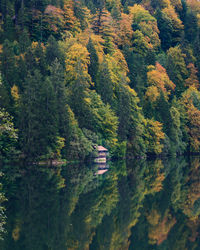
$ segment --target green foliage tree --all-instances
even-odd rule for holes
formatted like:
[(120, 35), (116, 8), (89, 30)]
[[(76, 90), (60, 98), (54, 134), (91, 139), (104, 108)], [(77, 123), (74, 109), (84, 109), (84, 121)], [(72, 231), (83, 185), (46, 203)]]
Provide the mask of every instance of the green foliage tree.
[(171, 143), (171, 154), (173, 154), (176, 152), (178, 155), (183, 154), (184, 150), (185, 152), (186, 143), (184, 142), (183, 133), (181, 129), (181, 117), (179, 110), (174, 106), (173, 105), (170, 109), (171, 118), (172, 122), (169, 135)]
[(178, 97), (179, 97), (181, 93), (185, 90), (184, 83), (188, 73), (184, 58), (185, 58), (185, 54), (182, 53), (180, 46), (175, 46), (177, 47), (171, 48), (169, 49), (167, 53), (167, 71), (170, 78), (174, 83), (176, 86), (176, 93)]
[(180, 43), (183, 33), (183, 27), (180, 20), (178, 19), (177, 15), (174, 11), (172, 7), (171, 6), (169, 13), (167, 8), (164, 9), (167, 11), (165, 11), (158, 9), (157, 8), (156, 17), (158, 24), (158, 28), (160, 32), (159, 36), (161, 41), (161, 46), (165, 51), (169, 49), (171, 47), (175, 46), (179, 43)]
[(7, 40), (6, 39), (3, 45), (3, 50), (1, 56), (1, 70), (3, 79), (5, 79), (6, 83), (11, 87), (13, 86), (15, 82), (13, 82), (13, 78), (16, 79), (17, 79), (17, 74), (18, 72), (16, 66), (16, 61), (15, 56), (16, 56), (14, 52), (14, 44), (11, 42)]
[(124, 85), (120, 86), (119, 86), (116, 93), (116, 97), (118, 98), (118, 104), (117, 102), (116, 112), (119, 118), (119, 121), (118, 134), (121, 141), (127, 141), (127, 155), (130, 157), (135, 157), (144, 156), (146, 151), (146, 148), (145, 143), (143, 138), (144, 134), (144, 120), (145, 120), (140, 107), (139, 106), (139, 99), (137, 96), (136, 92), (127, 85), (123, 86)]
[(26, 79), (24, 92), (21, 101), (20, 105), (19, 124), (20, 144), (23, 152), (28, 159), (37, 159), (48, 154), (53, 151), (54, 152), (56, 147), (57, 135), (58, 129), (56, 113), (55, 93), (51, 81), (47, 76), (46, 80), (37, 69), (33, 74), (34, 75), (29, 74)]
[(3, 162), (3, 160), (10, 160), (15, 158), (17, 151), (16, 152), (17, 140), (18, 136), (17, 135), (17, 130), (14, 128), (13, 119), (4, 109), (0, 109), (0, 157), (2, 164)]
[(87, 49), (90, 54), (90, 63), (88, 67), (88, 73), (89, 73), (91, 77), (93, 82), (96, 82), (97, 75), (99, 68), (99, 60), (98, 55), (93, 43), (92, 39), (90, 38), (88, 43), (87, 45)]
[[(29, 137), (31, 142), (30, 153), (35, 158), (41, 158), (43, 150), (46, 158), (63, 157), (72, 159), (73, 157), (82, 159), (92, 151), (92, 144), (103, 144), (120, 156), (120, 148), (130, 156), (144, 156), (148, 150), (157, 154), (161, 153), (166, 154), (173, 152), (180, 153), (188, 148), (192, 151), (198, 151), (194, 144), (194, 139), (197, 132), (199, 102), (197, 93), (200, 73), (199, 52), (200, 44), (199, 39), (200, 7), (198, 1), (162, 0), (141, 1), (127, 0), (78, 0), (74, 1), (70, 0), (2, 0), (0, 4), (0, 68), (3, 82), (0, 86), (0, 105), (8, 111), (14, 118), (14, 122), (19, 129), (19, 140), (21, 146), (24, 150)], [(154, 144), (158, 138), (155, 135), (151, 141), (152, 147), (148, 147), (148, 137), (145, 133), (154, 127), (156, 121), (161, 123), (165, 138), (158, 140), (161, 146), (157, 151)], [(190, 97), (188, 93), (192, 88), (196, 89)], [(33, 124), (29, 132), (27, 124)], [(74, 129), (72, 123), (77, 124)], [(44, 128), (47, 121), (47, 129)], [(192, 106), (188, 108), (191, 101)]]
[(156, 19), (146, 10), (140, 5), (135, 4), (133, 7), (130, 7), (130, 14), (133, 20), (133, 22), (132, 26), (134, 31), (135, 31), (133, 35), (133, 47), (137, 47), (134, 50), (140, 53), (146, 54), (148, 50), (152, 50), (154, 51), (158, 49), (160, 45), (160, 42), (158, 34), (159, 32)]

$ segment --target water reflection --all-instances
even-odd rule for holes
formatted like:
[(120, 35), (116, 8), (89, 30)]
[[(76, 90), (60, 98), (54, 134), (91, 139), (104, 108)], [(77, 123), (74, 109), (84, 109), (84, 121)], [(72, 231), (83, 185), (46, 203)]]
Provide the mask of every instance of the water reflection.
[[(0, 240), (2, 240), (4, 236), (5, 232), (4, 226), (6, 222), (5, 211), (4, 202), (5, 204), (6, 199), (2, 190), (2, 185), (0, 181)], [(0, 178), (1, 178), (3, 174), (2, 173), (1, 171), (0, 173)]]
[[(122, 249), (160, 249), (164, 250), (171, 249), (197, 249), (200, 244), (200, 238), (199, 234), (200, 226), (200, 163), (199, 158), (188, 159), (180, 158), (166, 161), (157, 160), (151, 161), (114, 162), (103, 168), (97, 165), (93, 166), (80, 165), (76, 164), (53, 168), (37, 166), (27, 167), (7, 166), (3, 167), (3, 189), (8, 200), (5, 204), (7, 217), (5, 240), (0, 242), (0, 249), (7, 250), (63, 250), (67, 249), (94, 250), (109, 249), (113, 250)], [(99, 170), (107, 170), (104, 174), (98, 175)]]

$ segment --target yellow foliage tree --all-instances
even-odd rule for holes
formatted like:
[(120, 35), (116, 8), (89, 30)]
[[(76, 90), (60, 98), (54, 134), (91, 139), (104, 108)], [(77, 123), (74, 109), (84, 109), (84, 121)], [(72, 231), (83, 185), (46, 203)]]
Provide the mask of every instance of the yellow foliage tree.
[(69, 48), (66, 52), (66, 56), (65, 60), (66, 66), (66, 77), (68, 81), (78, 80), (77, 79), (79, 70), (82, 69), (83, 78), (84, 77), (88, 78), (88, 65), (90, 62), (89, 55), (89, 51), (88, 53), (87, 48), (82, 45), (78, 43), (74, 43), (73, 45), (69, 47)]
[(175, 13), (175, 8), (171, 5), (169, 5), (169, 6), (165, 8), (162, 10), (166, 15), (172, 22), (172, 24), (175, 30), (181, 30), (183, 29), (183, 25), (181, 20), (179, 18), (176, 12)]
[(165, 68), (161, 66), (157, 61), (155, 67), (149, 66), (150, 71), (147, 74), (147, 82), (150, 87), (148, 87), (145, 95), (150, 101), (155, 102), (160, 95), (159, 93), (162, 91), (164, 95), (164, 96), (167, 100), (169, 95), (170, 95), (171, 91), (175, 89), (175, 84), (170, 80)]
[(147, 152), (155, 154), (160, 154), (162, 151), (163, 145), (161, 144), (161, 140), (165, 138), (165, 135), (162, 130), (162, 125), (160, 122), (151, 120), (150, 119), (146, 119), (145, 122), (145, 140), (147, 148)]
[(158, 98), (160, 95), (158, 88), (155, 86), (149, 86), (146, 91), (145, 96), (145, 98), (149, 100), (151, 103), (155, 103)]
[(141, 31), (140, 38), (142, 40), (144, 39), (148, 45), (148, 48), (151, 49), (156, 50), (159, 48), (160, 44), (159, 34), (159, 30), (157, 26), (157, 22), (155, 18), (150, 14), (148, 10), (146, 10), (143, 6), (136, 4), (132, 7), (129, 7), (129, 12), (134, 24), (138, 26), (138, 29), (134, 32), (137, 32), (137, 39), (139, 38), (139, 34), (138, 31)]

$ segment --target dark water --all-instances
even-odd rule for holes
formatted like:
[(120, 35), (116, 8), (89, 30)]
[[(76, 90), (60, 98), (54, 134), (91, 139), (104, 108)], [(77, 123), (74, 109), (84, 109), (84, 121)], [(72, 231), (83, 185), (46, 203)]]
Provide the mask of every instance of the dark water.
[(0, 242), (0, 250), (53, 250), (78, 249), (82, 250), (89, 249), (99, 250), (103, 249), (120, 250), (132, 249), (141, 250), (150, 249), (173, 250), (200, 249), (200, 158), (194, 158), (188, 159), (180, 158), (179, 159), (144, 161), (120, 162), (110, 163), (109, 170), (102, 175), (97, 175), (97, 166), (75, 165), (67, 165), (62, 167), (52, 168), (37, 166), (29, 167), (3, 166), (4, 175), (2, 179), (4, 193), (8, 201), (3, 203), (6, 209), (6, 223), (3, 228), (8, 232), (2, 234), (4, 240)]

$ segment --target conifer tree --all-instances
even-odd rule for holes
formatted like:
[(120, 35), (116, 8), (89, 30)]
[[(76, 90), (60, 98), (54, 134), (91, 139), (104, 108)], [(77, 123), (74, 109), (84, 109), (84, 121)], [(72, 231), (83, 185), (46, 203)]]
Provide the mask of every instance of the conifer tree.
[(14, 78), (16, 82), (17, 76), (17, 71), (18, 73), (16, 66), (16, 62), (15, 58), (14, 47), (13, 43), (8, 41), (9, 40), (5, 40), (4, 44), (3, 45), (3, 50), (1, 56), (1, 70), (3, 79), (4, 79), (11, 88), (14, 83), (13, 80)]
[(20, 140), (22, 151), (27, 159), (37, 159), (42, 156), (46, 156), (51, 153), (55, 151), (58, 132), (56, 113), (55, 96), (54, 90), (51, 82), (48, 77), (45, 79), (38, 70), (35, 70), (33, 74), (29, 74), (25, 81), (25, 86), (20, 105), (19, 124), (19, 128)]
[(96, 49), (95, 49), (92, 39), (90, 38), (88, 43), (87, 45), (87, 49), (90, 54), (90, 63), (88, 67), (88, 73), (89, 73), (91, 77), (93, 82), (96, 82), (97, 75), (99, 68), (99, 61)]
[(53, 36), (50, 36), (48, 39), (45, 52), (46, 60), (47, 64), (50, 65), (57, 59), (61, 64), (62, 62), (62, 64), (64, 68), (64, 56), (61, 51), (57, 41), (56, 40)]

